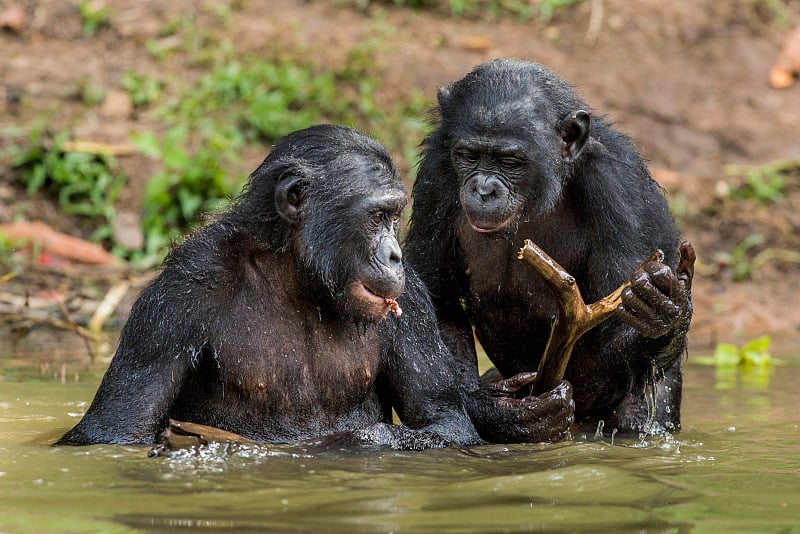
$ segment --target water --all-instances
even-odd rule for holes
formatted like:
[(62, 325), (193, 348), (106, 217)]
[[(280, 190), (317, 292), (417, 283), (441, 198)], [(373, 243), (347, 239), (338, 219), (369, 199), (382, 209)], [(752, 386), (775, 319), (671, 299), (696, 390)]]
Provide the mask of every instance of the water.
[(353, 451), (308, 451), (293, 447), (216, 446), (199, 455), (180, 454), (167, 458), (147, 459), (147, 447), (98, 446), (53, 448), (48, 445), (78, 420), (95, 391), (106, 362), (87, 365), (85, 347), (66, 337), (55, 342), (63, 349), (42, 351), (43, 340), (30, 339), (13, 347), (0, 337), (0, 532), (116, 532), (191, 529), (210, 531), (403, 532), (583, 532), (800, 532), (800, 356), (782, 358), (784, 364), (765, 372), (717, 371), (711, 367), (687, 364), (683, 412), (684, 430), (673, 439), (624, 440), (580, 435), (557, 445), (484, 446), (466, 450), (456, 448), (415, 453), (366, 448)]

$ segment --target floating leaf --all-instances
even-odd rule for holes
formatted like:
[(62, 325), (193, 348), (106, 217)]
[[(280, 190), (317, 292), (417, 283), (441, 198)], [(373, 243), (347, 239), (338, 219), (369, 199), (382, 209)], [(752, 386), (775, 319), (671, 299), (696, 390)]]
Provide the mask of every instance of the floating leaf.
[(716, 346), (712, 360), (715, 366), (720, 367), (730, 367), (739, 365), (740, 358), (739, 349), (733, 344), (721, 343)]

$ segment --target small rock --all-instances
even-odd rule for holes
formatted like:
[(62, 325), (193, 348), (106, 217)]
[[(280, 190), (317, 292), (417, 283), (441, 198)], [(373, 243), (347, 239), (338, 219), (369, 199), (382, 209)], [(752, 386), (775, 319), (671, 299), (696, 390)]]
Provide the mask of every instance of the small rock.
[(100, 113), (107, 117), (115, 117), (126, 118), (130, 116), (133, 110), (133, 105), (130, 97), (125, 91), (109, 90), (106, 95)]
[(770, 70), (769, 79), (770, 84), (773, 88), (780, 89), (787, 88), (794, 84), (797, 76), (800, 75), (800, 26), (787, 35), (780, 53), (775, 64)]
[(25, 13), (22, 7), (18, 5), (12, 5), (1, 12), (0, 13), (0, 28), (9, 30), (15, 33), (20, 33), (25, 25)]
[(112, 226), (112, 236), (114, 241), (118, 244), (130, 250), (141, 250), (144, 245), (144, 239), (138, 214), (131, 212), (121, 211), (117, 213)]

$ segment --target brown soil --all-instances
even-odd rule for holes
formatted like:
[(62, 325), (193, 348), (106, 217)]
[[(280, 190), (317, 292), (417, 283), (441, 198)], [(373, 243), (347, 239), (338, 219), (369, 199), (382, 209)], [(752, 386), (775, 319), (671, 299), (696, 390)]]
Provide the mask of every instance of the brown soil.
[[(655, 175), (668, 191), (685, 236), (693, 242), (698, 253), (692, 347), (702, 351), (720, 341), (741, 342), (756, 335), (771, 334), (778, 352), (800, 347), (800, 264), (773, 259), (767, 262), (747, 282), (733, 282), (720, 253), (732, 251), (746, 236), (763, 233), (766, 242), (750, 250), (748, 257), (767, 248), (800, 251), (800, 172), (787, 177), (788, 186), (779, 202), (731, 201), (723, 192), (742, 180), (725, 176), (727, 164), (761, 164), (778, 159), (800, 160), (800, 83), (779, 91), (768, 87), (768, 72), (779, 54), (783, 37), (800, 23), (800, 0), (783, 1), (783, 16), (776, 19), (759, 0), (672, 2), (657, 0), (592, 0), (559, 12), (550, 23), (449, 18), (434, 12), (419, 12), (374, 5), (365, 13), (326, 1), (273, 0), (269, 2), (235, 1), (227, 28), (202, 3), (189, 1), (107, 1), (113, 9), (109, 27), (86, 39), (75, 2), (0, 0), (0, 12), (17, 5), (23, 9), (24, 21), (19, 30), (3, 29), (0, 39), (0, 150), (13, 141), (5, 132), (14, 127), (28, 128), (33, 118), (44, 116), (54, 129), (70, 125), (77, 138), (110, 143), (128, 143), (130, 131), (147, 129), (147, 118), (113, 104), (110, 95), (119, 90), (122, 74), (128, 70), (155, 73), (167, 83), (190, 80), (200, 71), (176, 55), (159, 62), (146, 52), (146, 45), (168, 21), (192, 14), (200, 30), (233, 46), (237, 53), (270, 57), (290, 51), (322, 66), (340, 64), (352, 47), (366, 38), (379, 39), (375, 59), (386, 75), (378, 97), (384, 102), (407, 98), (417, 89), (433, 100), (437, 86), (460, 77), (475, 64), (497, 56), (539, 60), (572, 82), (585, 99), (633, 137), (650, 161)], [(0, 224), (20, 212), (80, 236), (82, 230), (46, 201), (28, 198), (16, 187), (11, 170), (0, 166)], [(135, 211), (144, 181), (153, 171), (152, 161), (133, 155), (120, 160), (131, 180), (120, 204)], [(87, 83), (104, 90), (107, 102), (87, 109), (75, 95)], [(252, 169), (264, 154), (243, 158)]]

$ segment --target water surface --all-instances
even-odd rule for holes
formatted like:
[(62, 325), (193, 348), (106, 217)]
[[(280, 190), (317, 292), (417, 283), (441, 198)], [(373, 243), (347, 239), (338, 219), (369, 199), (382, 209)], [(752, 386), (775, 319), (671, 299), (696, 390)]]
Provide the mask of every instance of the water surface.
[(99, 446), (54, 448), (48, 445), (75, 423), (91, 401), (107, 361), (88, 364), (84, 345), (65, 338), (44, 351), (35, 337), (12, 345), (10, 336), (0, 336), (0, 532), (77, 532), (199, 529), (204, 531), (487, 532), (589, 531), (603, 532), (800, 532), (800, 356), (782, 357), (783, 365), (762, 371), (722, 370), (690, 363), (686, 366), (682, 432), (671, 439), (624, 440), (582, 435), (556, 445), (487, 446), (416, 452), (399, 452), (378, 448), (364, 448), (352, 451), (310, 451), (291, 446), (251, 447), (219, 445), (198, 454), (178, 454), (168, 458), (147, 458), (148, 447)]

